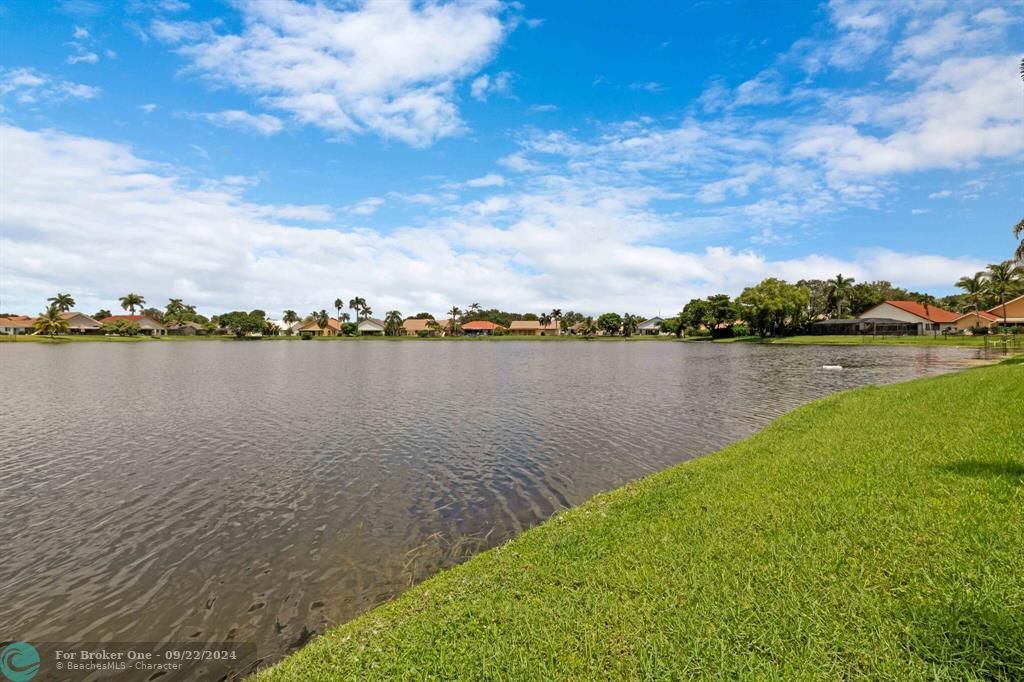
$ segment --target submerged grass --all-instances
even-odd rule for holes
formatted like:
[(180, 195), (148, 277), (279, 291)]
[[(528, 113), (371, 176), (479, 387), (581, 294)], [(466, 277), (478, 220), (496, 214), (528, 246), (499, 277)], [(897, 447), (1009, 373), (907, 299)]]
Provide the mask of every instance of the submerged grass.
[(1009, 363), (903, 384), (854, 390), (799, 408), (748, 440), (604, 494), (415, 587), (397, 599), (326, 633), (298, 652), (256, 676), (256, 680), (415, 679), (682, 679), (695, 677), (777, 679), (1022, 679), (1024, 670), (1024, 365)]

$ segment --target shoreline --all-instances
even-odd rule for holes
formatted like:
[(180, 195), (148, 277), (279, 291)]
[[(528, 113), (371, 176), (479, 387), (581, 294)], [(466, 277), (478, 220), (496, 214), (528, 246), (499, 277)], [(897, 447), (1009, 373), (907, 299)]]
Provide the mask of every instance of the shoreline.
[(748, 439), (594, 497), (453, 568), (437, 574), (390, 601), (324, 633), (303, 648), (256, 674), (254, 680), (361, 678), (386, 679), (414, 674), (441, 678), (540, 674), (548, 678), (685, 676), (823, 676), (916, 677), (1024, 674), (1024, 655), (1017, 644), (1024, 633), (1024, 615), (1005, 606), (1024, 600), (1024, 557), (1018, 556), (1024, 529), (1013, 522), (1016, 489), (1024, 480), (1024, 452), (999, 446), (1024, 442), (1024, 426), (1013, 420), (1014, 406), (1024, 403), (1024, 363), (1017, 359), (946, 375), (842, 392), (795, 409)]

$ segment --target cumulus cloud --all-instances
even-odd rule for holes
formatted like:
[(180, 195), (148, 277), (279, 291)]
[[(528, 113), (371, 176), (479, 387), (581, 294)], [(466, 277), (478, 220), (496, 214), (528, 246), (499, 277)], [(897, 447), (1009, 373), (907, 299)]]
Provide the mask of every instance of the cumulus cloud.
[(263, 104), (289, 112), (296, 120), (342, 135), (371, 132), (416, 146), (426, 146), (443, 137), (456, 134), (464, 128), (455, 103), (455, 84), (477, 72), (490, 60), (508, 31), (500, 16), (504, 7), (496, 0), (481, 0), (453, 3), (414, 3), (410, 0), (372, 0), (347, 8), (282, 0), (275, 2), (241, 2), (243, 29), (238, 33), (218, 32), (219, 27), (211, 23), (160, 20), (153, 23), (152, 33), (173, 46), (192, 64), (190, 69), (218, 83), (228, 84), (258, 97)]
[(472, 81), (470, 91), (473, 98), (479, 101), (486, 101), (489, 95), (494, 94), (503, 94), (508, 92), (511, 81), (511, 74), (507, 71), (502, 71), (494, 75), (483, 74)]

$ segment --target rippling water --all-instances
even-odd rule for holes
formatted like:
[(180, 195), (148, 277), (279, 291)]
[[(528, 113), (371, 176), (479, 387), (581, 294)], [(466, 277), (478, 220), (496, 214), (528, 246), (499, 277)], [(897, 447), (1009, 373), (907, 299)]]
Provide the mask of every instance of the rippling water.
[[(798, 347), (725, 344), (494, 342), (202, 342), (118, 344), (4, 345), (0, 350), (0, 620), (7, 634), (31, 641), (251, 641), (265, 661), (274, 660), (331, 624), (343, 622), (421, 579), (595, 494), (743, 437), (801, 403), (840, 389), (951, 371), (979, 352), (944, 348)], [(842, 372), (822, 370), (824, 364), (842, 364)]]

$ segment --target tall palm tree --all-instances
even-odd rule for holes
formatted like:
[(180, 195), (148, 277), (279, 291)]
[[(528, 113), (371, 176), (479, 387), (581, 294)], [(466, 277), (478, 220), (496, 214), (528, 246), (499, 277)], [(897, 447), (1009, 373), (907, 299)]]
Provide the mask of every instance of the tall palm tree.
[(56, 307), (61, 312), (69, 312), (75, 305), (75, 301), (69, 293), (58, 293), (57, 295), (48, 299), (48, 302)]
[(448, 311), (448, 315), (451, 321), (450, 323), (451, 327), (451, 332), (453, 336), (457, 336), (459, 329), (459, 319), (463, 312), (459, 307), (454, 306)]
[(335, 298), (334, 305), (338, 319), (340, 320), (341, 311), (345, 306), (343, 299), (339, 298)]
[[(1016, 258), (1019, 262), (1024, 263), (1024, 218), (1022, 218), (1014, 228), (1014, 236), (1022, 239), (1016, 250), (1015, 255)], [(1024, 65), (1024, 60), (1022, 60), (1022, 65)]]
[(143, 296), (133, 293), (129, 293), (119, 299), (122, 309), (129, 310), (132, 315), (134, 315), (136, 308), (142, 308), (145, 304), (145, 300)]
[(389, 336), (399, 336), (401, 333), (403, 321), (401, 312), (397, 310), (391, 310), (386, 313), (385, 320), (385, 334)]
[(349, 304), (348, 307), (354, 311), (356, 315), (356, 321), (357, 323), (361, 320), (360, 316), (362, 308), (366, 306), (366, 300), (361, 297), (354, 297), (349, 300)]
[(46, 334), (53, 338), (55, 334), (59, 334), (68, 331), (70, 323), (61, 316), (61, 312), (55, 304), (51, 304), (47, 310), (39, 315), (33, 324), (38, 333)]
[(989, 291), (997, 297), (1002, 308), (1003, 326), (1005, 330), (1007, 326), (1006, 296), (1021, 276), (1021, 270), (1010, 260), (995, 264), (989, 264), (986, 272), (987, 286)]
[(834, 279), (827, 280), (829, 298), (835, 303), (837, 310), (837, 317), (842, 318), (842, 305), (845, 298), (847, 298), (855, 281), (853, 278), (844, 278), (840, 272)]
[(314, 319), (317, 325), (321, 331), (321, 335), (324, 335), (324, 331), (329, 325), (330, 318), (326, 310), (322, 310), (314, 314)]
[(289, 309), (284, 311), (282, 318), (282, 321), (289, 325), (299, 321), (299, 317), (296, 311)]
[(360, 308), (359, 312), (363, 319), (367, 319), (371, 317), (373, 312), (371, 307), (364, 302)]
[(546, 329), (550, 324), (552, 320), (551, 316), (546, 313), (542, 313), (538, 319), (540, 325), (542, 329), (542, 333), (546, 333)]
[(345, 312), (346, 313), (341, 313), (339, 320), (340, 323), (346, 323), (350, 321), (351, 320), (351, 316), (349, 313)]
[(558, 335), (560, 335), (562, 330), (561, 327), (561, 321), (563, 317), (563, 314), (561, 309), (556, 308), (551, 311), (550, 316), (558, 325)]
[(976, 327), (981, 328), (980, 308), (981, 306), (981, 301), (986, 292), (987, 286), (984, 272), (978, 272), (974, 275), (961, 277), (956, 283), (956, 287), (963, 289), (967, 297), (973, 304), (976, 317)]

